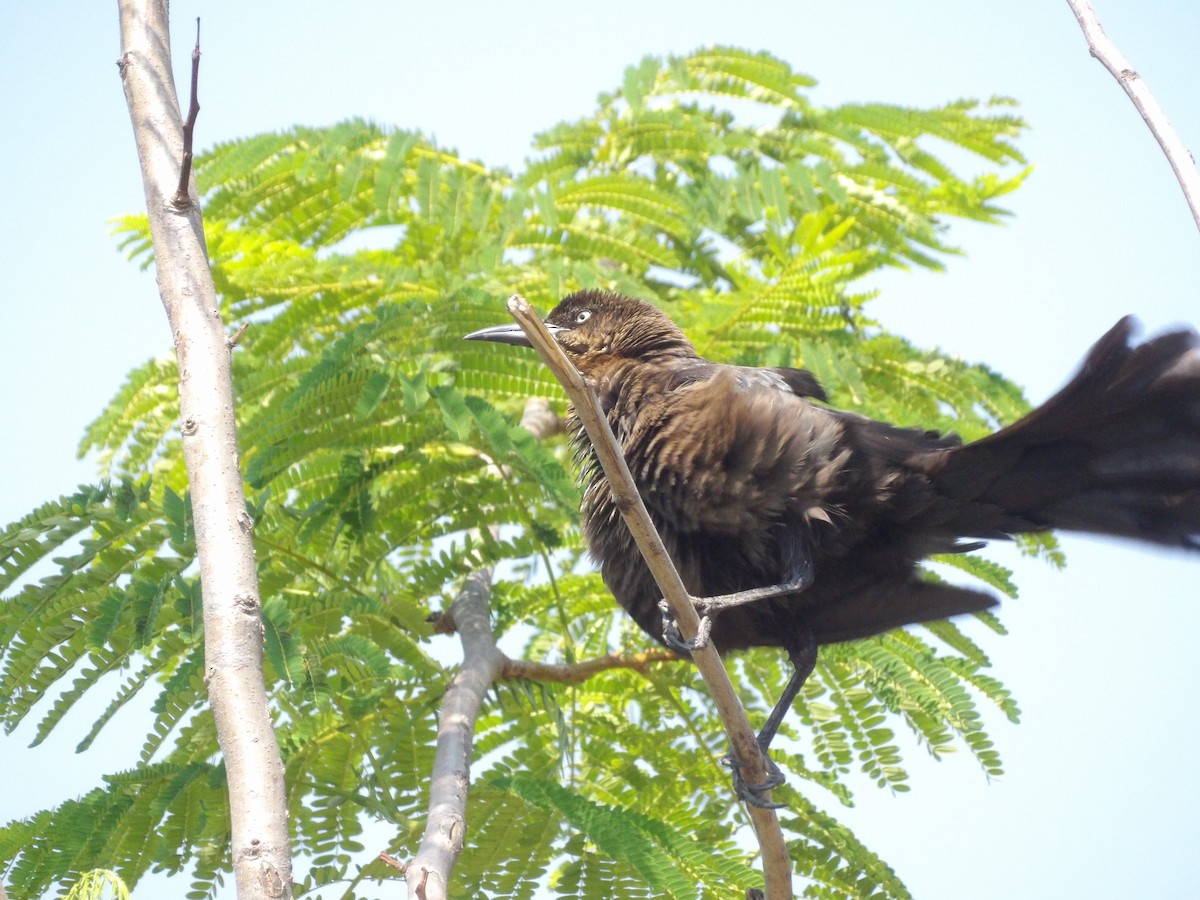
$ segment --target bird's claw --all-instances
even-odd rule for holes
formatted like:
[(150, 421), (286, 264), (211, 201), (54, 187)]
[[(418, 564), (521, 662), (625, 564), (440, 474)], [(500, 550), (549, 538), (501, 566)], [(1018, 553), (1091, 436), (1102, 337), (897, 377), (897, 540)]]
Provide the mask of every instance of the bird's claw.
[(764, 796), (774, 789), (783, 785), (786, 780), (783, 774), (767, 753), (762, 753), (767, 775), (763, 782), (752, 784), (746, 782), (741, 775), (742, 763), (731, 753), (721, 758), (723, 763), (731, 769), (733, 785), (736, 796), (745, 803), (763, 809), (782, 809), (787, 805), (766, 800)]
[(703, 606), (697, 604), (697, 611), (700, 616), (700, 620), (696, 636), (690, 640), (684, 638), (679, 630), (677, 620), (668, 603), (665, 599), (658, 602), (662, 617), (663, 640), (667, 647), (677, 652), (688, 653), (705, 648), (708, 644), (712, 626), (712, 620)]

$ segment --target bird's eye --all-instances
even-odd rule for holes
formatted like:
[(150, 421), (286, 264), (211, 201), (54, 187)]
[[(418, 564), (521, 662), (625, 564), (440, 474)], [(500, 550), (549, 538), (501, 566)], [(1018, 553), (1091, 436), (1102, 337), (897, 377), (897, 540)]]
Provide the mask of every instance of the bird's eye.
[(574, 320), (576, 325), (582, 324), (589, 319), (592, 311), (584, 309), (577, 313)]

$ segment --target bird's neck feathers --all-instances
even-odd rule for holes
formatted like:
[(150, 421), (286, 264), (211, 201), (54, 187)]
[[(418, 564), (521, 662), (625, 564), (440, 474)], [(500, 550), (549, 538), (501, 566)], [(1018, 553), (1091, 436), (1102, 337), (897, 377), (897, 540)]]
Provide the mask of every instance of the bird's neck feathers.
[(650, 303), (603, 290), (585, 290), (566, 296), (546, 320), (560, 329), (557, 339), (585, 377), (598, 381), (613, 367), (628, 363), (653, 364), (697, 357), (695, 348), (679, 327), (665, 314)]

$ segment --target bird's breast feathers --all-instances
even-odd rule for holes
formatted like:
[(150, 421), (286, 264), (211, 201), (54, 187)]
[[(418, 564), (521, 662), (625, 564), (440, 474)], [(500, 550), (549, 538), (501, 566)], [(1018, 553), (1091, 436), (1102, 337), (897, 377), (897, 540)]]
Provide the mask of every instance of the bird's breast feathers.
[(683, 532), (701, 531), (742, 534), (766, 520), (814, 517), (829, 521), (825, 508), (851, 455), (840, 422), (825, 409), (795, 394), (785, 380), (766, 370), (751, 370), (706, 363), (702, 369), (656, 374), (645, 369), (618, 379), (604, 406), (644, 500), (657, 519), (666, 519)]

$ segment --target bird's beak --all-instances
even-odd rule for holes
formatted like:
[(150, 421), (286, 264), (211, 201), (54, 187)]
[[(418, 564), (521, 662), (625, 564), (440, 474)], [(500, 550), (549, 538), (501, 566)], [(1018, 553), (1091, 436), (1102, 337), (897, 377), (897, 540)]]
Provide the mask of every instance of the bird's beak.
[[(479, 340), (525, 347), (532, 347), (531, 343), (519, 325), (513, 323), (481, 329), (465, 336), (463, 340)], [(555, 336), (562, 330), (559, 326), (547, 324), (547, 329)]]

